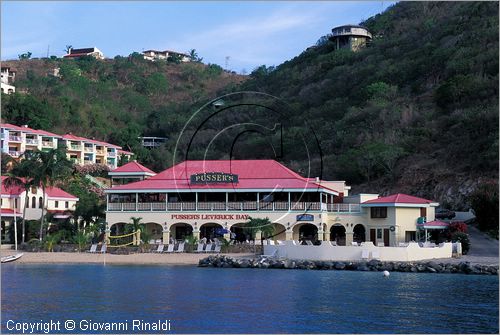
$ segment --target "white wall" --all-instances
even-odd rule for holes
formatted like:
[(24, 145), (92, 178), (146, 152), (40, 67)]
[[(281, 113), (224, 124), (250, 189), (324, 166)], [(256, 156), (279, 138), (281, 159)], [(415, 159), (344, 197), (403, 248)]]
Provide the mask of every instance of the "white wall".
[(273, 255), (277, 257), (283, 258), (303, 260), (324, 260), (347, 261), (357, 261), (362, 260), (362, 254), (363, 250), (368, 251), (369, 258), (372, 259), (372, 253), (378, 251), (380, 256), (377, 258), (383, 261), (414, 261), (438, 258), (452, 258), (452, 243), (443, 243), (440, 247), (428, 248), (422, 248), (416, 243), (411, 243), (406, 247), (377, 247), (369, 242), (362, 246), (333, 246), (327, 242), (323, 242), (320, 246), (296, 245), (294, 241), (284, 241), (285, 245), (264, 245), (264, 255)]

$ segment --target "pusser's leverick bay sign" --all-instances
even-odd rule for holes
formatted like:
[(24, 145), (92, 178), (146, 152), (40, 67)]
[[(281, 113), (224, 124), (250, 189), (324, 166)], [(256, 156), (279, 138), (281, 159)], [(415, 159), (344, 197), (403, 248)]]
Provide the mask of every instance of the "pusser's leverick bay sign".
[(238, 175), (219, 172), (209, 172), (205, 173), (194, 174), (190, 176), (190, 184), (202, 184), (225, 183), (238, 183)]

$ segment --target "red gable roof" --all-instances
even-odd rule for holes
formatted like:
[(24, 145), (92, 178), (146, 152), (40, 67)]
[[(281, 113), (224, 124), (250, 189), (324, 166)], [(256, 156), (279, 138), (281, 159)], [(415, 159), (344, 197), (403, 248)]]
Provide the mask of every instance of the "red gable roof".
[(55, 187), (47, 187), (46, 190), (47, 196), (50, 198), (68, 198), (77, 200), (78, 198), (66, 192), (59, 188)]
[(5, 179), (9, 178), (6, 176), (1, 176), (1, 194), (4, 195), (18, 195), (24, 192), (24, 188), (19, 186), (6, 187), (5, 183)]
[(22, 127), (7, 123), (2, 123), (0, 126), (3, 128), (14, 130), (16, 131), (20, 131), (28, 133), (37, 134), (44, 136), (55, 137), (59, 138), (62, 136), (47, 131), (41, 130), (37, 130), (27, 127)]
[(82, 141), (90, 143), (93, 143), (98, 145), (111, 147), (120, 149), (121, 147), (116, 145), (101, 141), (82, 137), (71, 134), (66, 134), (61, 137), (65, 140), (76, 141)]
[(137, 172), (141, 172), (153, 174), (157, 174), (156, 173), (146, 167), (142, 165), (136, 161), (132, 161), (111, 171), (111, 173), (122, 173)]
[(13, 210), (14, 209), (2, 208), (1, 207), (0, 212), (1, 216), (12, 216), (17, 215), (15, 216), (21, 215), (21, 213)]
[[(206, 160), (202, 161), (186, 161), (178, 164), (146, 180), (113, 187), (112, 191), (123, 190), (142, 190), (209, 189), (225, 189), (229, 188), (238, 189), (264, 189), (268, 190), (293, 189), (303, 190), (324, 189), (329, 189), (301, 176), (274, 160)], [(194, 174), (204, 173), (217, 172), (234, 174), (238, 175), (238, 183), (204, 184), (190, 184), (190, 176)]]
[(399, 193), (398, 194), (388, 195), (390, 196), (381, 197), (377, 199), (369, 200), (362, 203), (365, 204), (372, 204), (391, 203), (418, 204), (432, 204), (436, 202), (422, 198), (416, 197), (410, 195)]

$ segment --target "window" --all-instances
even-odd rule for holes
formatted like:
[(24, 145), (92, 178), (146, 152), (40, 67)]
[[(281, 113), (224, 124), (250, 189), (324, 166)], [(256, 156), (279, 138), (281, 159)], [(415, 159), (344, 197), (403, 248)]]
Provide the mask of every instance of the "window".
[(379, 228), (377, 230), (377, 239), (382, 239), (382, 230), (383, 229)]
[(371, 210), (371, 218), (387, 218), (387, 207), (372, 207)]
[(43, 206), (43, 198), (41, 197), (39, 197), (39, 208), (42, 208)]
[(55, 208), (58, 208), (59, 202), (57, 201), (55, 201)]
[(69, 203), (67, 200), (65, 203), (65, 208), (69, 208)]
[(37, 192), (37, 191), (36, 187), (31, 187), (31, 192), (32, 194), (36, 194)]
[(31, 207), (34, 208), (36, 208), (36, 197), (32, 197), (32, 203)]

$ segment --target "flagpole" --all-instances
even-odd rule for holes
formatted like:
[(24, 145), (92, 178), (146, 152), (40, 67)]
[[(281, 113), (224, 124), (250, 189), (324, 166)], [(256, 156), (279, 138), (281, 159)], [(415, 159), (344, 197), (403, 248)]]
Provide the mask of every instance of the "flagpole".
[(14, 235), (15, 248), (16, 252), (18, 250), (17, 239), (17, 222), (16, 209), (14, 209), (14, 233), (15, 237)]

